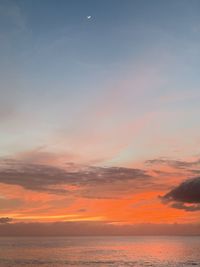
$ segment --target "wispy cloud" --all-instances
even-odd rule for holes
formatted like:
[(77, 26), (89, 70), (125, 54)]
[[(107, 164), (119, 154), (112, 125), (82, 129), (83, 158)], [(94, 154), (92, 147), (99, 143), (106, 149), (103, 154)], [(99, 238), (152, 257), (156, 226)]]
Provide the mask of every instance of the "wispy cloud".
[(158, 159), (147, 160), (146, 163), (148, 165), (166, 165), (174, 168), (181, 169), (186, 169), (196, 167), (200, 167), (200, 159), (199, 159), (195, 161), (187, 161), (175, 160), (162, 158), (158, 158)]

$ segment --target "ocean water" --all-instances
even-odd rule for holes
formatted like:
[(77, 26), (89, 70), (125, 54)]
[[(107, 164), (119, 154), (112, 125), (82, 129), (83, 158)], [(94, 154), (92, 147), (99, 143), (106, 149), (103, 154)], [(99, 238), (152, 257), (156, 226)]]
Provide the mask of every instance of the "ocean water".
[(164, 267), (168, 266), (173, 267), (196, 266), (200, 266), (200, 237), (22, 237), (0, 237), (0, 266), (4, 267), (11, 266), (33, 266), (54, 267), (73, 266), (82, 267), (84, 266), (99, 267), (113, 266), (111, 267), (134, 266), (138, 267), (143, 266), (153, 266)]

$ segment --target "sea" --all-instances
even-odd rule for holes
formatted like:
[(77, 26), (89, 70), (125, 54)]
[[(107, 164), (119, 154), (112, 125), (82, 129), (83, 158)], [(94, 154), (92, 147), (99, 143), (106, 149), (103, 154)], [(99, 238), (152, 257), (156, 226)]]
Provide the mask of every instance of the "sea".
[(163, 237), (143, 236), (119, 237), (0, 237), (0, 266), (4, 267), (11, 266), (21, 267), (26, 266), (61, 267), (65, 266), (90, 267), (113, 267), (132, 266), (136, 267), (151, 266), (164, 267), (168, 266), (173, 267), (196, 266), (200, 266), (200, 237), (171, 237), (161, 236)]

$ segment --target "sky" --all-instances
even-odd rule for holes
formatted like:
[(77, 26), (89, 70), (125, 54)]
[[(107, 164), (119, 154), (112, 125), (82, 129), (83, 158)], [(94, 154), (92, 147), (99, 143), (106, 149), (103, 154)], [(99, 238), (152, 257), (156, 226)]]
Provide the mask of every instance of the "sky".
[(102, 226), (108, 227), (107, 233), (112, 232), (111, 228), (122, 227), (127, 234), (127, 227), (138, 225), (138, 233), (152, 225), (157, 224), (169, 234), (169, 225), (186, 225), (181, 231), (187, 233), (191, 225), (200, 225), (200, 127), (199, 123), (200, 79), (199, 73), (200, 65), (200, 2), (196, 0), (172, 0), (166, 1), (148, 0), (58, 0), (0, 0), (0, 190), (0, 235), (5, 228), (28, 225), (30, 234), (33, 225), (45, 225), (53, 223), (53, 231), (59, 227), (56, 223), (63, 224), (65, 228), (74, 223), (84, 235), (93, 224), (96, 234)]

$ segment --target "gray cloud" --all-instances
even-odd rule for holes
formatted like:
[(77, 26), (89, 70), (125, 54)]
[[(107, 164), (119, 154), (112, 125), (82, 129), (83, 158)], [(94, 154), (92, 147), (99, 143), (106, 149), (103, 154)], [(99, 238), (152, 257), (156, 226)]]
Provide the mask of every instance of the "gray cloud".
[(200, 177), (194, 177), (196, 178), (189, 179), (185, 181), (178, 186), (173, 189), (161, 198), (164, 203), (168, 203), (173, 207), (179, 209), (183, 209), (187, 211), (195, 211), (200, 210)]
[(118, 191), (123, 190), (123, 184), (128, 190), (130, 187), (129, 182), (135, 182), (135, 188), (139, 187), (138, 181), (144, 181), (145, 185), (150, 183), (151, 177), (144, 170), (118, 167), (105, 167), (83, 166), (77, 166), (74, 164), (66, 164), (65, 168), (60, 168), (43, 164), (33, 164), (17, 160), (5, 159), (0, 161), (0, 183), (12, 185), (17, 185), (29, 190), (40, 191), (57, 194), (64, 194), (68, 192), (66, 189), (62, 189), (64, 185), (72, 185), (80, 187), (83, 195), (90, 197), (95, 197), (96, 191), (99, 198), (98, 193), (104, 198), (106, 193), (100, 190), (104, 188), (107, 192), (110, 189)]
[(188, 206), (184, 203), (180, 202), (175, 202), (171, 204), (171, 207), (178, 209), (181, 209), (187, 211), (192, 211), (190, 212), (195, 211), (199, 211), (200, 209), (200, 204), (193, 204)]
[(185, 169), (197, 167), (200, 167), (200, 159), (197, 160), (192, 162), (182, 161), (178, 160), (174, 160), (162, 158), (158, 158), (158, 159), (147, 160), (145, 163), (148, 165), (166, 165), (179, 169)]

